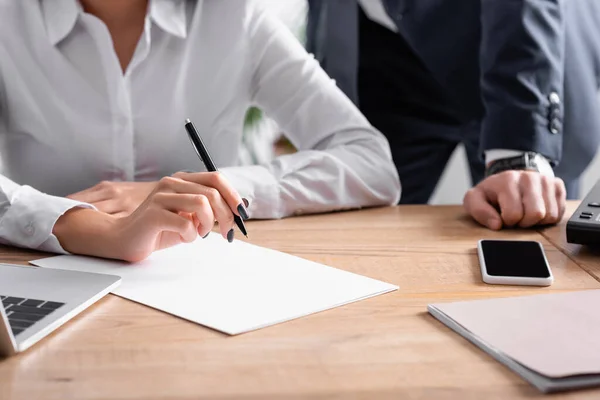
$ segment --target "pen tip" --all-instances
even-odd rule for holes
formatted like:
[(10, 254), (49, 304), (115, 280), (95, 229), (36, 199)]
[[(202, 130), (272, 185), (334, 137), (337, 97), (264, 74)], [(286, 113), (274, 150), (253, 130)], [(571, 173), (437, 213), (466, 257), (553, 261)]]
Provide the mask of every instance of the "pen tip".
[(188, 117), (188, 119), (186, 119), (185, 123), (187, 124), (191, 123), (191, 121)]

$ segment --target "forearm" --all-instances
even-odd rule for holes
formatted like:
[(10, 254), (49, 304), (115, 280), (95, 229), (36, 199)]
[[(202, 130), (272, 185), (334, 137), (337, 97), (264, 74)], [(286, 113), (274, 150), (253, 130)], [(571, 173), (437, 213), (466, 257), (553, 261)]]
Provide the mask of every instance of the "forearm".
[(70, 253), (87, 255), (108, 258), (118, 258), (118, 250), (117, 243), (113, 243), (111, 239), (114, 235), (116, 227), (116, 218), (107, 214), (95, 210), (82, 208), (75, 208), (66, 212), (58, 219), (54, 225), (52, 233), (56, 236), (62, 248)]

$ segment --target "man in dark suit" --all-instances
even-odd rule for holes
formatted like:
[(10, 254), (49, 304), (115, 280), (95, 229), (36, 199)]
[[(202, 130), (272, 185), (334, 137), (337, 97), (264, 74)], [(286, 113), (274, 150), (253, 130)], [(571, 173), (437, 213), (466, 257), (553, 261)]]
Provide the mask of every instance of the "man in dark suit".
[(600, 140), (600, 110), (597, 98), (600, 69), (600, 0), (309, 0), (307, 46), (338, 85), (358, 106), (375, 127), (382, 131), (389, 140), (403, 186), (402, 203), (427, 203), (456, 145), (464, 143), (474, 186), (464, 197), (465, 207), (477, 221), (493, 229), (514, 225), (527, 226), (557, 222), (564, 212), (564, 180), (570, 197), (578, 197), (578, 178), (595, 154)]

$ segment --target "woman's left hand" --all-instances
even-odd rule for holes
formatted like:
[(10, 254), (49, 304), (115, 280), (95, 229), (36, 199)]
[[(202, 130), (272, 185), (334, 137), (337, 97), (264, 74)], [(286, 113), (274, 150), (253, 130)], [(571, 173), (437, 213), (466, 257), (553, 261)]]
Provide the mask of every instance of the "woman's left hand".
[(66, 196), (71, 199), (91, 204), (96, 207), (99, 211), (118, 217), (124, 217), (129, 215), (140, 206), (149, 195), (157, 186), (157, 182), (118, 182), (104, 181), (92, 187), (76, 193)]

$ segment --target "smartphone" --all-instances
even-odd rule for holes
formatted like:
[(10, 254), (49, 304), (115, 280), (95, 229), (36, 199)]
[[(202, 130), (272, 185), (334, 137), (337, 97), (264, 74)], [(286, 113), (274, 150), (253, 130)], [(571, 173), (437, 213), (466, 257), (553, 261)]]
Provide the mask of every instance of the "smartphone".
[(478, 253), (483, 281), (489, 284), (521, 285), (550, 286), (554, 279), (541, 243), (534, 241), (500, 240), (479, 240), (478, 245)]

